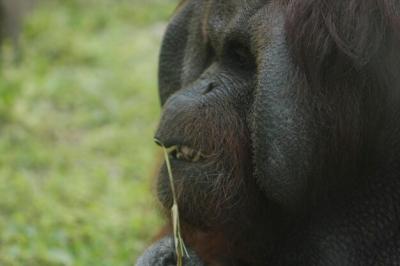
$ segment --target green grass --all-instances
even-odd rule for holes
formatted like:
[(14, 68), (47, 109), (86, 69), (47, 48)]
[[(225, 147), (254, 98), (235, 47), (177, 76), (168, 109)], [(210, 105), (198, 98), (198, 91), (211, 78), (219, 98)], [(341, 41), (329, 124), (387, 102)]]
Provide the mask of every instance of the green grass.
[(48, 0), (38, 7), (27, 20), (21, 40), (23, 56), (22, 62), (16, 67), (12, 62), (11, 48), (5, 45), (0, 85), (0, 265), (42, 265), (132, 265), (162, 223), (152, 189), (158, 148), (153, 143), (153, 135), (159, 113), (156, 76), (158, 51), (164, 26), (176, 3), (172, 0)]

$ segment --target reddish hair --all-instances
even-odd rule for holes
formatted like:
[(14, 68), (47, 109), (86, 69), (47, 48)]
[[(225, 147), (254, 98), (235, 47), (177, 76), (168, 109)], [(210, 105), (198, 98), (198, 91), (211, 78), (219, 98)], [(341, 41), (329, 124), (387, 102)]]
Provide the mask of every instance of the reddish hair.
[(286, 27), (288, 43), (294, 61), (304, 72), (310, 86), (323, 86), (333, 81), (328, 76), (348, 78), (347, 73), (356, 74), (375, 70), (373, 64), (386, 65), (395, 55), (397, 68), (400, 66), (400, 0), (349, 0), (343, 1), (321, 0), (294, 0), (289, 2), (286, 20)]

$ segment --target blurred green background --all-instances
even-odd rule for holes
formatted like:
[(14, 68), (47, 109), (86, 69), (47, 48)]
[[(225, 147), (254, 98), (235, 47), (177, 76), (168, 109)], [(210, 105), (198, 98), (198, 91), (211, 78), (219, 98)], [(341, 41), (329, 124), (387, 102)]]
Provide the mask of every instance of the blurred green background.
[(18, 65), (14, 63), (12, 46), (8, 40), (3, 46), (0, 85), (0, 265), (134, 265), (135, 259), (143, 250), (162, 223), (152, 188), (158, 160), (158, 150), (152, 139), (160, 110), (157, 92), (157, 62), (160, 43), (165, 25), (176, 4), (176, 0), (41, 0), (26, 18), (20, 40), (22, 58)]

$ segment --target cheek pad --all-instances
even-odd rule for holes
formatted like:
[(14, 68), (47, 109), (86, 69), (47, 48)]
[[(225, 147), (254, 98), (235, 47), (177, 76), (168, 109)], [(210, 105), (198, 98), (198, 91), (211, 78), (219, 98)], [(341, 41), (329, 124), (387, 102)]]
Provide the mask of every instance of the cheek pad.
[(258, 84), (255, 92), (254, 113), (252, 127), (255, 170), (257, 180), (268, 198), (283, 206), (291, 208), (304, 196), (306, 183), (306, 174), (309, 154), (307, 130), (304, 116), (296, 94), (298, 84), (285, 39), (283, 16), (269, 22), (269, 32), (264, 34), (270, 35), (260, 47), (259, 54), (260, 58), (258, 69)]

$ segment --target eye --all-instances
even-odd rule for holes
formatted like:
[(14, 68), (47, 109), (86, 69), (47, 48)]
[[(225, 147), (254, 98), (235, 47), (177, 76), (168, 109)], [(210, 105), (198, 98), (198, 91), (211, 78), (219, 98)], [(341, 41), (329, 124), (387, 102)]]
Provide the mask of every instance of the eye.
[(254, 58), (249, 48), (241, 44), (236, 42), (231, 42), (233, 43), (228, 44), (225, 51), (226, 51), (226, 59), (229, 63), (232, 66), (237, 67), (244, 70), (252, 69), (255, 65)]

